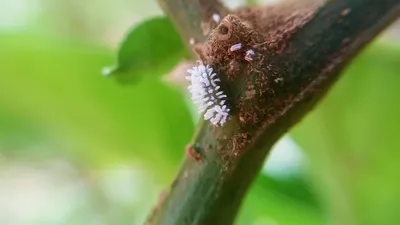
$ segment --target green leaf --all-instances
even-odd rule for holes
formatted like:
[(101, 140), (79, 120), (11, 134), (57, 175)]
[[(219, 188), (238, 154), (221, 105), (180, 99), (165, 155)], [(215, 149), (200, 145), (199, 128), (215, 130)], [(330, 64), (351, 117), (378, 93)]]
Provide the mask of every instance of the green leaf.
[(269, 224), (292, 225), (304, 224), (305, 225), (313, 225), (324, 224), (324, 219), (322, 215), (320, 207), (316, 201), (314, 196), (311, 192), (309, 185), (301, 179), (294, 177), (288, 180), (279, 180), (263, 175), (259, 175), (255, 183), (250, 190), (249, 193), (246, 197), (238, 218), (236, 224), (240, 225), (255, 224)]
[(311, 159), (311, 176), (314, 180), (315, 186), (330, 216), (330, 224), (362, 224), (366, 225), (381, 224), (397, 224), (400, 219), (400, 201), (400, 185), (398, 173), (398, 167), (400, 156), (400, 140), (398, 131), (400, 126), (400, 104), (398, 104), (400, 97), (400, 46), (381, 42), (368, 47), (351, 65), (345, 72), (342, 78), (319, 106), (300, 124), (294, 130), (294, 137)]
[(158, 165), (162, 173), (159, 174), (162, 179), (170, 179), (163, 174), (171, 175), (184, 153), (184, 147), (192, 135), (193, 124), (182, 94), (156, 79), (145, 79), (139, 84), (130, 88), (120, 86), (103, 78), (97, 71), (112, 60), (110, 52), (102, 48), (79, 42), (25, 34), (15, 35), (0, 35), (0, 65), (2, 65), (0, 76), (0, 122), (8, 121), (5, 126), (0, 126), (0, 153), (10, 157), (38, 157), (38, 149), (47, 151), (45, 155), (53, 157), (67, 157), (71, 160), (90, 166), (114, 163), (143, 161), (151, 165)]
[(144, 75), (157, 76), (162, 75), (170, 70), (186, 55), (186, 51), (181, 39), (170, 20), (166, 17), (161, 17), (148, 20), (140, 24), (129, 32), (119, 49), (117, 63), (115, 66), (104, 68), (102, 73), (106, 76), (115, 76), (117, 80), (123, 83), (129, 83), (134, 82), (140, 77)]

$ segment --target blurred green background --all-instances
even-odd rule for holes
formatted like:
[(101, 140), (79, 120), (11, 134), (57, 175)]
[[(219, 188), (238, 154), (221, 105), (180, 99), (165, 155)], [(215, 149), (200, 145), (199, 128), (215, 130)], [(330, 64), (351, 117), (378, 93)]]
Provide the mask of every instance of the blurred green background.
[[(109, 225), (142, 224), (161, 191), (168, 187), (184, 154), (184, 147), (190, 140), (197, 118), (184, 92), (161, 78), (184, 57), (185, 53), (173, 29), (165, 31), (168, 25), (155, 1), (123, 0), (104, 1), (86, 0), (0, 0), (0, 225), (60, 224), (65, 225)], [(319, 106), (277, 144), (260, 175), (247, 196), (236, 224), (244, 225), (274, 225), (323, 224), (346, 225), (400, 224), (400, 184), (399, 165), (400, 155), (399, 120), (400, 110), (400, 38), (396, 26), (392, 26), (362, 53), (346, 71), (343, 77)], [(122, 68), (120, 72), (138, 77), (134, 85), (122, 85), (114, 78), (101, 76), (102, 69), (115, 63)], [(128, 37), (124, 43), (129, 47), (128, 52), (119, 53), (119, 62), (126, 60), (122, 65), (115, 62), (119, 44), (129, 32)], [(232, 8), (245, 1), (227, 1)]]

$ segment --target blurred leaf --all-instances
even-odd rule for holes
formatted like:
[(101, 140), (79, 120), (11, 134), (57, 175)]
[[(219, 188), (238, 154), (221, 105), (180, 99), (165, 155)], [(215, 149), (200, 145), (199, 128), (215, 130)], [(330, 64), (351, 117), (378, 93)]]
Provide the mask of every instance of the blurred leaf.
[(330, 224), (385, 224), (392, 225), (399, 224), (400, 218), (400, 182), (398, 172), (398, 167), (400, 156), (400, 138), (398, 137), (400, 124), (400, 106), (398, 102), (400, 98), (400, 46), (386, 43), (376, 43), (365, 50), (351, 65), (346, 71), (342, 78), (319, 106), (300, 124), (294, 130), (294, 137), (309, 155), (313, 166), (310, 171), (324, 203), (330, 214)]
[(145, 74), (153, 76), (159, 75), (163, 75), (173, 68), (186, 54), (186, 51), (181, 39), (170, 20), (166, 17), (161, 17), (148, 20), (140, 24), (129, 32), (119, 49), (117, 61), (117, 65), (113, 67), (108, 67), (103, 69), (103, 74), (106, 76), (115, 76), (121, 83), (128, 83), (136, 81), (141, 76)]
[(306, 182), (298, 178), (294, 177), (288, 180), (280, 180), (274, 179), (265, 175), (259, 175), (255, 183), (250, 190), (249, 194), (246, 198), (238, 218), (236, 224), (241, 225), (253, 224), (256, 225), (273, 225), (277, 224), (282, 225), (296, 225), (300, 224), (305, 225), (324, 224), (324, 219), (321, 213), (321, 210)]
[(3, 152), (12, 149), (17, 149), (24, 146), (24, 143), (28, 142), (33, 143), (44, 136), (41, 129), (39, 129), (37, 125), (32, 124), (32, 121), (28, 121), (23, 118), (21, 118), (17, 115), (7, 112), (8, 109), (0, 108), (0, 149), (2, 148)]
[(265, 190), (274, 190), (274, 192), (287, 196), (294, 200), (298, 201), (315, 208), (319, 208), (319, 204), (315, 195), (312, 190), (311, 186), (308, 181), (304, 179), (302, 174), (294, 175), (290, 177), (277, 179), (263, 173), (259, 175), (256, 181), (256, 185), (260, 186)]
[[(0, 151), (10, 157), (33, 157), (38, 153), (30, 148), (40, 142), (39, 149), (47, 149), (47, 155), (54, 157), (66, 157), (88, 165), (144, 160), (150, 164), (160, 166), (160, 177), (168, 179), (165, 174), (171, 175), (183, 154), (184, 147), (191, 137), (193, 124), (182, 95), (178, 92), (155, 79), (145, 79), (134, 87), (124, 88), (105, 79), (99, 73), (99, 69), (111, 60), (110, 52), (102, 48), (78, 42), (25, 34), (23, 35), (0, 35), (0, 62), (2, 66), (0, 80), (0, 121), (10, 121), (12, 132), (6, 132), (7, 127), (0, 126)], [(12, 140), (19, 145), (17, 150), (12, 143), (1, 142), (1, 140), (11, 140), (9, 135), (13, 135)], [(29, 135), (39, 140), (32, 141)], [(12, 148), (7, 153), (3, 150)], [(28, 153), (22, 149), (30, 149)]]

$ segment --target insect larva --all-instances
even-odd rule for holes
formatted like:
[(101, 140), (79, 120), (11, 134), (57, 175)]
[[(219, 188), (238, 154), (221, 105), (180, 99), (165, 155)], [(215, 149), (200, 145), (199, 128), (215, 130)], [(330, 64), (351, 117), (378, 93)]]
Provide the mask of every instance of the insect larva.
[(191, 82), (188, 88), (191, 93), (192, 97), (192, 101), (198, 106), (199, 113), (204, 113), (204, 119), (210, 121), (213, 125), (217, 126), (225, 124), (229, 115), (230, 109), (225, 105), (227, 96), (219, 89), (221, 88), (218, 84), (220, 81), (216, 73), (213, 73), (213, 69), (208, 65), (204, 65), (203, 61), (198, 61), (200, 66), (196, 66), (188, 70), (189, 75), (185, 78)]

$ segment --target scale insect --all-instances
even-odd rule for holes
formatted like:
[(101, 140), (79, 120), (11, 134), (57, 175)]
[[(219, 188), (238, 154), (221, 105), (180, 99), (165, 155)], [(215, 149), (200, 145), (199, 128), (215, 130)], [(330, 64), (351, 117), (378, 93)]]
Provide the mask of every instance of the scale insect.
[(217, 77), (217, 75), (209, 65), (204, 65), (203, 61), (198, 61), (199, 65), (192, 68), (187, 71), (190, 74), (185, 78), (191, 82), (188, 88), (191, 94), (191, 98), (194, 103), (198, 106), (199, 113), (204, 113), (204, 119), (209, 121), (215, 126), (221, 126), (225, 124), (229, 115), (230, 110), (226, 104), (226, 100), (227, 96), (220, 89), (221, 87), (217, 84), (222, 81)]

